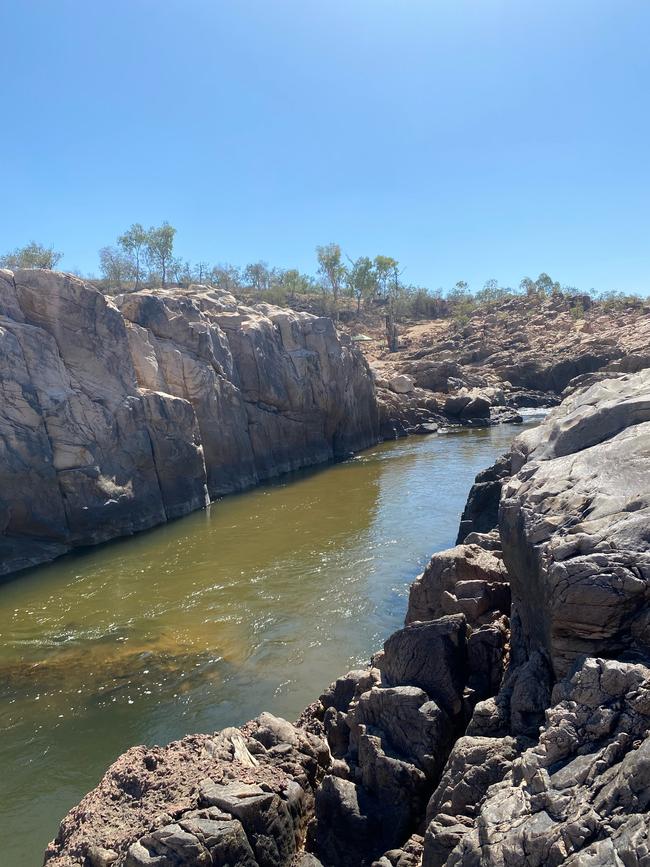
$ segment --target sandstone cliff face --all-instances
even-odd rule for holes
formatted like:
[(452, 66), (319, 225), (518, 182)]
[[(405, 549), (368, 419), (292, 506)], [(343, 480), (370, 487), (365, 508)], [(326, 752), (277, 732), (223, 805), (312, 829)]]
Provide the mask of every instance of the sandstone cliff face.
[(263, 305), (255, 309), (238, 307), (233, 297), (206, 287), (138, 293), (111, 301), (79, 279), (52, 271), (0, 271), (0, 521), (0, 576), (52, 558), (76, 546), (93, 544), (144, 529), (205, 506), (208, 498), (243, 488), (289, 470), (340, 457), (378, 441), (378, 424), (374, 390), (365, 362), (345, 337), (338, 336), (331, 321)]
[[(643, 867), (650, 862), (650, 578), (649, 548), (650, 436), (650, 373), (644, 371), (574, 394), (537, 429), (518, 438), (511, 454), (479, 477), (462, 519), (467, 534), (454, 549), (436, 554), (411, 589), (405, 628), (390, 636), (369, 667), (340, 676), (293, 726), (265, 714), (239, 731), (230, 729), (213, 738), (194, 736), (153, 752), (138, 747), (116, 761), (98, 788), (67, 816), (45, 856), (48, 866), (183, 867), (236, 864), (254, 867), (550, 867)], [(503, 487), (498, 517), (494, 508), (494, 486)]]

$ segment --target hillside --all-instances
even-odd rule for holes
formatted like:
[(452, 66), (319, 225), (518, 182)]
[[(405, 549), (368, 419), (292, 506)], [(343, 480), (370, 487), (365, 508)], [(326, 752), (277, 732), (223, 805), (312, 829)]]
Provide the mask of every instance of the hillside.
[(591, 301), (588, 296), (559, 296), (541, 300), (515, 296), (489, 308), (479, 308), (461, 326), (456, 319), (409, 320), (399, 325), (399, 351), (388, 352), (382, 316), (343, 326), (354, 335), (359, 328), (374, 340), (360, 343), (375, 375), (382, 414), (382, 434), (386, 436), (429, 430), (451, 424), (482, 424), (517, 420), (515, 411), (523, 407), (552, 406), (558, 403), (564, 392), (602, 377), (640, 370), (650, 365), (650, 304), (614, 305)]

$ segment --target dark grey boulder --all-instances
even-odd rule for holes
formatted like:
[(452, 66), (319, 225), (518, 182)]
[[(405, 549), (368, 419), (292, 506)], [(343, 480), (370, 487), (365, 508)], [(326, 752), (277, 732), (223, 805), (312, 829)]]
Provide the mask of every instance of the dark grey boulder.
[(459, 613), (428, 622), (415, 622), (393, 634), (384, 644), (384, 652), (378, 662), (382, 675), (382, 681), (388, 686), (415, 686), (423, 690), (442, 708), (453, 717), (460, 712), (462, 705), (462, 696), (466, 678), (466, 618)]

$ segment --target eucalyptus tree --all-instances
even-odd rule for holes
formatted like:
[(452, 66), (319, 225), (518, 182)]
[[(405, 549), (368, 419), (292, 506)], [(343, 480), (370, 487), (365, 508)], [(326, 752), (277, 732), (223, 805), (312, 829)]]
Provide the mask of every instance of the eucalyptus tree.
[(215, 286), (228, 292), (233, 292), (242, 288), (242, 276), (238, 268), (227, 263), (214, 266), (207, 274), (210, 282)]
[(173, 247), (176, 230), (166, 220), (158, 227), (153, 226), (146, 232), (146, 259), (151, 269), (160, 276), (162, 288), (166, 286), (169, 271), (173, 261)]
[(378, 289), (378, 282), (377, 273), (373, 262), (368, 256), (362, 256), (354, 260), (350, 260), (351, 264), (347, 272), (347, 283), (351, 293), (357, 302), (357, 314), (360, 313), (362, 303), (366, 303), (374, 298)]
[(149, 234), (140, 223), (134, 223), (126, 232), (119, 236), (117, 242), (124, 255), (128, 257), (131, 262), (132, 274), (132, 278), (134, 282), (134, 290), (138, 291), (143, 275), (143, 266), (147, 257), (149, 238)]
[(289, 296), (293, 296), (302, 294), (306, 294), (314, 289), (313, 280), (307, 275), (303, 274), (297, 269), (287, 269), (280, 274), (280, 284)]
[(250, 263), (244, 268), (243, 275), (243, 279), (246, 284), (257, 291), (268, 291), (271, 287), (273, 281), (274, 273), (265, 261), (257, 261), (259, 262)]
[(394, 276), (395, 270), (398, 266), (398, 261), (391, 257), (382, 255), (377, 255), (374, 260), (374, 267), (377, 279), (377, 290), (379, 295), (387, 300), (390, 296), (391, 286)]
[(124, 287), (124, 283), (130, 283), (134, 278), (133, 263), (131, 257), (125, 254), (122, 249), (108, 246), (99, 250), (100, 271), (103, 278), (111, 288), (121, 291)]
[(342, 260), (342, 255), (340, 246), (334, 242), (323, 246), (317, 246), (316, 250), (317, 258), (319, 264), (318, 271), (323, 280), (323, 288), (332, 295), (334, 304), (335, 314), (338, 318), (338, 301), (346, 276), (346, 268)]

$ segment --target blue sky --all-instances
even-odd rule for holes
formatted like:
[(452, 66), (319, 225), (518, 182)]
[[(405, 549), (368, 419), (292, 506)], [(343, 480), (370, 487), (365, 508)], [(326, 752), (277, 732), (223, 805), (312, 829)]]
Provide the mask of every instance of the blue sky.
[(400, 259), (408, 282), (435, 287), (466, 279), (475, 289), (492, 276), (506, 286), (545, 270), (561, 282), (586, 288), (650, 291), (650, 51), (650, 2), (635, 0), (211, 0), (0, 0), (0, 102), (3, 122), (0, 137), (0, 251), (36, 239), (66, 252), (61, 267), (97, 271), (97, 251), (135, 220), (147, 225), (167, 219), (177, 227), (177, 252), (187, 259), (242, 263), (257, 260), (314, 271), (314, 246), (336, 240), (350, 256), (383, 253)]

